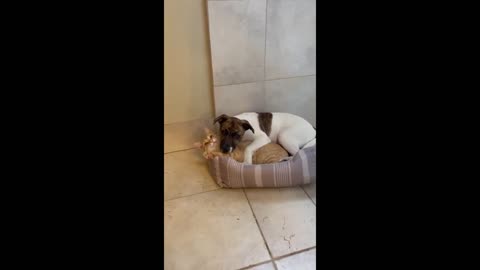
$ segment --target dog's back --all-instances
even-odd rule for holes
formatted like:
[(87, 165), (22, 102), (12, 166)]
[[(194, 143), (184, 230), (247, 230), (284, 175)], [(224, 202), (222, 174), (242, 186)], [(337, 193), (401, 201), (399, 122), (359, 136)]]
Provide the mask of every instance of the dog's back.
[[(312, 125), (302, 117), (293, 114), (280, 112), (274, 112), (270, 114), (272, 115), (270, 124), (268, 136), (272, 142), (278, 142), (278, 137), (280, 133), (286, 129), (293, 129), (296, 137), (301, 139), (305, 141), (305, 143), (311, 140), (316, 137), (316, 132)], [(255, 130), (260, 130), (265, 131), (261, 129), (259, 118), (259, 113), (253, 112), (249, 112), (243, 113), (234, 117), (241, 119), (246, 120), (253, 126)], [(253, 140), (254, 134), (250, 131), (245, 133), (243, 140)]]

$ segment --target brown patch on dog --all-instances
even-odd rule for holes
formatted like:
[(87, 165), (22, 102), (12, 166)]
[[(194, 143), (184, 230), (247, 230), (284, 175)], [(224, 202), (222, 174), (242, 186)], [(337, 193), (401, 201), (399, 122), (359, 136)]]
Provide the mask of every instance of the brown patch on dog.
[(258, 119), (260, 128), (269, 136), (271, 131), (271, 127), (272, 119), (273, 116), (272, 113), (268, 113), (262, 112), (263, 113), (258, 113)]
[(213, 123), (216, 124), (214, 123), (219, 122), (220, 125), (229, 118), (230, 118), (230, 117), (224, 114), (221, 115), (216, 118), (215, 119)]

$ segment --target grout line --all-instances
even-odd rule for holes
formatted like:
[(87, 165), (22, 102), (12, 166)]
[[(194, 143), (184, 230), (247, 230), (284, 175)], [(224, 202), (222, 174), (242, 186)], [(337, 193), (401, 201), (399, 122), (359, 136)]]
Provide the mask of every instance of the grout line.
[(276, 260), (278, 260), (288, 257), (302, 253), (313, 249), (317, 247), (315, 246), (307, 248), (297, 251), (284, 255), (273, 258), (274, 262)]
[(247, 270), (254, 267), (261, 265), (266, 264), (271, 262), (277, 270), (275, 261), (278, 260), (282, 259), (295, 255), (311, 250), (316, 248), (316, 246), (314, 246), (312, 247), (307, 248), (297, 251), (287, 254), (265, 261), (254, 264), (244, 267), (237, 269), (238, 270)]
[(316, 76), (316, 74), (311, 74), (307, 75), (304, 75), (288, 77), (278, 78), (269, 79), (254, 81), (250, 82), (238, 83), (227, 84), (221, 85), (214, 85), (214, 87), (219, 87), (228, 86), (239, 85), (256, 83), (260, 83), (270, 81), (281, 80), (290, 79), (301, 78), (305, 77)]
[(216, 104), (214, 88), (215, 82), (214, 72), (213, 61), (212, 44), (210, 30), (210, 20), (209, 5), (208, 0), (207, 0), (205, 4), (206, 12), (206, 20), (207, 24), (206, 27), (208, 48), (208, 56), (209, 69), (210, 73), (209, 73), (211, 81), (209, 87), (210, 87), (210, 91), (212, 103), (212, 107), (213, 119), (215, 118), (216, 113), (216, 109), (215, 102)]
[(164, 152), (164, 155), (167, 154), (173, 153), (186, 151), (196, 149), (198, 148), (194, 147), (192, 148), (184, 149), (171, 151), (169, 152)]
[[(268, 252), (271, 260), (273, 260), (273, 257), (271, 252), (264, 235), (258, 221), (256, 216), (251, 205), (251, 204), (245, 191), (245, 188), (242, 188), (244, 194), (246, 198), (250, 208), (253, 216), (256, 222), (256, 223), (261, 235)], [(277, 270), (277, 268), (275, 264), (273, 262), (274, 268), (276, 270)]]
[(222, 87), (226, 86), (239, 85), (250, 84), (257, 83), (261, 83), (265, 80), (255, 80), (257, 81), (248, 82), (236, 83), (226, 84), (218, 85), (214, 85), (214, 87)]
[(254, 267), (265, 264), (272, 262), (273, 264), (273, 260), (269, 259), (271, 260), (264, 261), (259, 263), (254, 264), (244, 267), (237, 269), (238, 270), (247, 270), (253, 267)]
[(268, 0), (264, 0), (266, 1), (265, 16), (265, 30), (264, 28), (265, 34), (265, 38), (264, 57), (264, 74), (262, 86), (263, 95), (264, 99), (263, 102), (263, 106), (265, 109), (266, 111), (267, 107), (267, 102), (266, 83), (265, 84), (266, 76), (266, 59), (267, 49), (266, 51), (267, 43), (267, 28), (268, 10)]
[(266, 57), (267, 49), (266, 51), (267, 43), (267, 28), (268, 10), (268, 0), (266, 0), (265, 17), (265, 26), (264, 30), (265, 32), (264, 49), (264, 82), (266, 78)]
[(217, 186), (216, 189), (209, 190), (196, 193), (183, 196), (173, 198), (163, 201), (166, 202), (167, 202), (175, 200), (184, 198), (193, 196), (205, 193), (221, 190), (222, 189)]
[(191, 122), (208, 121), (215, 119), (211, 117), (206, 117), (204, 118), (199, 118), (183, 121), (174, 122), (165, 124), (164, 122), (164, 126), (172, 125), (185, 124)]
[(310, 74), (308, 75), (302, 75), (289, 77), (279, 78), (265, 79), (265, 81), (269, 81), (280, 80), (289, 79), (300, 78), (305, 77), (316, 76), (316, 74)]
[[(300, 186), (307, 196), (308, 197), (309, 197), (313, 204), (316, 206), (316, 203), (315, 202), (306, 191), (303, 186)], [(314, 183), (309, 183), (312, 184)]]

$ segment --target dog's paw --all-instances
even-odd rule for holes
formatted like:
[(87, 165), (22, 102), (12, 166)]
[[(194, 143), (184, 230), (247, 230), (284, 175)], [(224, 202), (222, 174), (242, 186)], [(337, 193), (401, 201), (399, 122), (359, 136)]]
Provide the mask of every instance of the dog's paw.
[(245, 158), (244, 163), (247, 164), (252, 164), (252, 156), (245, 156)]
[(288, 156), (290, 157), (285, 157), (281, 159), (280, 160), (279, 162), (287, 161), (293, 159), (293, 156)]

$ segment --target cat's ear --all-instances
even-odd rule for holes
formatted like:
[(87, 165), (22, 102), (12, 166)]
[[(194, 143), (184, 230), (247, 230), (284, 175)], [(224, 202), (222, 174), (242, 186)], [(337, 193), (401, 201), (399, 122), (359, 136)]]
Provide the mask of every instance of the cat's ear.
[(197, 148), (201, 148), (202, 146), (203, 145), (199, 142), (196, 142), (192, 145)]
[(209, 128), (205, 127), (204, 126), (204, 131), (206, 135), (212, 134), (213, 133)]

